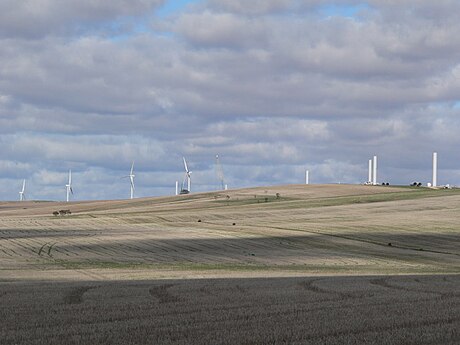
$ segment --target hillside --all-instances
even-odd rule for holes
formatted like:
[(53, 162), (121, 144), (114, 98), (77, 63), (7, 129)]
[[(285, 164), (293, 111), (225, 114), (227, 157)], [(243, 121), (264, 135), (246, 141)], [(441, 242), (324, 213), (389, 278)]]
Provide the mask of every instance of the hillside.
[[(421, 188), (345, 185), (291, 185), (195, 194), (173, 197), (147, 198), (128, 200), (79, 202), (66, 203), (48, 202), (0, 203), (0, 274), (2, 278), (55, 279), (142, 279), (166, 277), (263, 276), (350, 274), (460, 273), (460, 227), (457, 222), (460, 206), (460, 191)], [(65, 216), (52, 216), (53, 211), (69, 208), (73, 214)]]

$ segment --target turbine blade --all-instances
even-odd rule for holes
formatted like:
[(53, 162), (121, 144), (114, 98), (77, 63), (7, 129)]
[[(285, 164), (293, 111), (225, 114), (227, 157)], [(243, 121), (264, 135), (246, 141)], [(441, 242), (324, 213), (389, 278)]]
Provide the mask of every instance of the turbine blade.
[(72, 187), (70, 187), (71, 194), (74, 194), (73, 191)]
[(184, 167), (185, 167), (185, 171), (188, 173), (188, 169), (187, 164), (185, 158), (186, 157), (183, 157)]
[(130, 172), (130, 175), (133, 175), (134, 162), (133, 160)]

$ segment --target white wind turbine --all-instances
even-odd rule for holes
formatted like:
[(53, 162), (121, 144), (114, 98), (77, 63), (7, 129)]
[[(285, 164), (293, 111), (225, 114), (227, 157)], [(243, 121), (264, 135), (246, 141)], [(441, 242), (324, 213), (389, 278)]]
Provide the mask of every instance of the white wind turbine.
[(216, 155), (216, 171), (218, 179), (221, 184), (221, 185), (222, 190), (227, 190), (227, 184), (225, 184), (224, 179), (224, 174), (221, 162), (220, 163), (219, 155)]
[(134, 162), (133, 160), (130, 172), (130, 174), (126, 176), (123, 177), (125, 178), (129, 178), (130, 180), (130, 199), (133, 199), (134, 197), (134, 189), (135, 191), (134, 182), (134, 178), (135, 176), (133, 172), (134, 166)]
[[(180, 193), (183, 194), (187, 194), (191, 192), (191, 171), (189, 171), (186, 161), (185, 157), (183, 157), (184, 166), (185, 170), (185, 175), (183, 184), (182, 189)], [(186, 182), (187, 183), (187, 187), (185, 190), (184, 186)]]
[(66, 202), (69, 202), (70, 198), (70, 194), (74, 195), (73, 194), (73, 190), (71, 184), (72, 180), (71, 175), (71, 170), (69, 170), (69, 175), (68, 184), (66, 184)]
[(26, 181), (24, 178), (23, 182), (22, 189), (19, 193), (19, 195), (20, 201), (25, 201), (25, 189)]

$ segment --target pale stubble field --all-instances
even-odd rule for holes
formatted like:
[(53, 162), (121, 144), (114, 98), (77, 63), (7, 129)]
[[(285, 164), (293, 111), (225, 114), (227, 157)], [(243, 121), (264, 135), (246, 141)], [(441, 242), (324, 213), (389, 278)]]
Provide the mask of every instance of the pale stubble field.
[[(255, 344), (402, 344), (459, 344), (460, 309), (459, 280), (460, 266), (460, 192), (456, 190), (441, 190), (340, 185), (270, 187), (165, 198), (69, 203), (30, 202), (22, 203), (0, 203), (0, 301), (2, 308), (1, 338), (5, 344), (22, 343), (50, 343)], [(70, 208), (71, 216), (53, 216), (52, 211)]]

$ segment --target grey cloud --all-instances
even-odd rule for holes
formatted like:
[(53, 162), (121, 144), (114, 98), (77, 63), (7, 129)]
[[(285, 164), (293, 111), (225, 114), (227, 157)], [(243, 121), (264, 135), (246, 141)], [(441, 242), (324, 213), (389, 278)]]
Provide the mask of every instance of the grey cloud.
[[(166, 18), (158, 18), (148, 11), (160, 1), (135, 2), (132, 9), (124, 9), (128, 2), (93, 3), (108, 7), (87, 16), (88, 6), (51, 20), (44, 30), (36, 23), (34, 40), (24, 40), (8, 33), (8, 21), (0, 24), (0, 141), (0, 186), (8, 186), (3, 198), (17, 198), (16, 183), (25, 177), (31, 180), (31, 194), (46, 198), (63, 198), (62, 183), (69, 168), (75, 170), (75, 180), (88, 185), (79, 188), (79, 198), (114, 198), (127, 196), (126, 184), (119, 180), (134, 158), (138, 171), (139, 195), (171, 194), (175, 180), (182, 180), (181, 156), (186, 155), (194, 172), (193, 182), (198, 190), (214, 189), (213, 157), (218, 152), (221, 156), (231, 187), (302, 182), (305, 167), (311, 168), (313, 182), (363, 182), (367, 175), (367, 158), (376, 153), (381, 160), (379, 175), (393, 183), (409, 183), (413, 178), (425, 182), (429, 177), (431, 151), (438, 150), (440, 159), (440, 182), (460, 184), (458, 158), (460, 67), (459, 26), (452, 2), (373, 1), (356, 17), (326, 16), (317, 9), (334, 1), (279, 1), (249, 2), (216, 0), (184, 10)], [(127, 15), (156, 24), (147, 32), (134, 32), (127, 28), (119, 37), (99, 35), (91, 26), (106, 23), (118, 25), (118, 17)], [(71, 37), (55, 34), (75, 24), (90, 30)], [(46, 18), (64, 10), (55, 2), (43, 14), (34, 8), (36, 18)], [(13, 8), (18, 18), (25, 13), (21, 4)], [(104, 188), (107, 178), (114, 187)]]
[(81, 135), (56, 135), (52, 136), (23, 133), (22, 134), (6, 135), (2, 136), (0, 142), (3, 148), (3, 155), (12, 159), (31, 162), (44, 168), (48, 165), (52, 165), (56, 170), (67, 169), (74, 167), (84, 168), (88, 166), (99, 167), (110, 167), (115, 170), (130, 166), (132, 160), (137, 160), (139, 165), (152, 166), (153, 162), (158, 161), (165, 153), (161, 144), (156, 140), (137, 136), (117, 136), (101, 135), (97, 136)]
[[(263, 24), (271, 33), (269, 40), (255, 40), (256, 44), (251, 50), (239, 51), (208, 51), (207, 70), (215, 64), (227, 67), (220, 70), (222, 83), (236, 78), (238, 83), (222, 85), (217, 81), (212, 80), (213, 90), (226, 89), (227, 95), (233, 92), (227, 88), (238, 85), (236, 92), (238, 97), (250, 96), (243, 104), (250, 104), (259, 100), (258, 90), (264, 90), (263, 98), (271, 97), (280, 87), (289, 90), (291, 80), (296, 80), (298, 89), (317, 84), (322, 88), (314, 88), (313, 93), (322, 92), (322, 95), (315, 95), (316, 104), (322, 99), (329, 99), (338, 93), (347, 103), (360, 101), (384, 107), (388, 104), (387, 99), (395, 100), (394, 105), (399, 106), (409, 100), (415, 102), (431, 101), (439, 96), (443, 100), (453, 99), (448, 95), (442, 95), (442, 89), (433, 97), (433, 87), (437, 77), (444, 79), (442, 74), (451, 73), (455, 69), (457, 60), (454, 55), (433, 60), (434, 46), (422, 47), (418, 54), (425, 57), (417, 60), (411, 59), (402, 52), (396, 56), (391, 53), (392, 44), (408, 47), (408, 43), (395, 32), (402, 25), (392, 28), (384, 25), (378, 26), (373, 23), (357, 23), (351, 20), (343, 20), (339, 18), (313, 24), (306, 24), (299, 19), (287, 23), (286, 19), (266, 20)], [(209, 29), (214, 41), (224, 43), (229, 41), (228, 32), (219, 37), (220, 29)], [(202, 46), (202, 42), (193, 31), (186, 36), (191, 45)], [(235, 42), (244, 42), (240, 34), (233, 31)], [(299, 92), (291, 90), (283, 95), (283, 99)], [(246, 39), (255, 31), (249, 31), (245, 35)], [(253, 89), (247, 93), (246, 86)], [(455, 29), (450, 34), (454, 39)], [(260, 109), (260, 105), (256, 103), (254, 107)], [(373, 82), (369, 88), (368, 79)], [(232, 50), (232, 45), (227, 45), (228, 49)], [(263, 87), (259, 86), (258, 82), (263, 82)], [(434, 78), (432, 83), (427, 77)], [(344, 88), (351, 92), (344, 93)], [(208, 13), (205, 17), (213, 16)], [(345, 81), (333, 82), (340, 79)], [(452, 90), (451, 85), (446, 88)]]
[(62, 46), (60, 40), (44, 41), (38, 48), (35, 42), (31, 43), (15, 44), (16, 54), (19, 58), (13, 59), (9, 56), (2, 57), (5, 63), (0, 69), (1, 80), (0, 86), (6, 89), (23, 103), (30, 103), (47, 106), (51, 105), (57, 107), (85, 112), (132, 113), (138, 111), (144, 111), (157, 112), (169, 106), (168, 100), (153, 86), (145, 82), (150, 73), (146, 70), (149, 66), (148, 57), (141, 52), (131, 51), (126, 48), (121, 48), (112, 42), (95, 38), (84, 38)]
[[(365, 2), (379, 10), (379, 14), (389, 20), (399, 21), (403, 18), (419, 19), (428, 20), (434, 22), (445, 22), (443, 18), (450, 20), (456, 17), (455, 12), (460, 8), (460, 4), (455, 0), (440, 0), (435, 2), (428, 0), (369, 0)], [(361, 3), (358, 1), (349, 1), (352, 3)]]
[[(352, 115), (362, 111), (353, 106), (359, 101), (374, 107), (402, 106), (408, 100), (415, 102), (437, 99), (448, 100), (455, 96), (452, 86), (457, 79), (435, 92), (431, 84), (415, 73), (420, 70), (435, 76), (456, 69), (452, 62), (442, 59), (438, 68), (430, 71), (424, 65), (397, 63), (376, 55), (370, 47), (372, 37), (378, 37), (383, 33), (375, 29), (371, 36), (363, 34), (368, 30), (354, 23), (341, 23), (336, 29), (344, 33), (341, 41), (336, 39), (333, 23), (317, 25), (328, 30), (316, 30), (314, 26), (293, 22), (290, 31), (280, 29), (280, 34), (271, 35), (270, 43), (257, 41), (260, 47), (242, 51), (188, 50), (186, 46), (167, 43), (162, 39), (145, 39), (138, 41), (149, 46), (166, 46), (167, 50), (140, 47), (135, 39), (123, 45), (100, 39), (82, 39), (62, 47), (50, 41), (51, 50), (46, 45), (39, 51), (34, 51), (35, 45), (23, 46), (22, 59), (15, 61), (6, 56), (1, 85), (22, 102), (47, 105), (51, 104), (66, 111), (101, 114), (144, 114), (147, 118), (187, 112), (195, 114), (208, 114), (216, 117), (234, 114), (241, 116), (265, 115), (278, 116), (282, 113), (288, 115), (321, 116), (322, 109), (328, 109), (329, 115), (343, 113), (348, 106)], [(295, 27), (305, 32), (308, 43), (311, 29), (317, 34), (312, 46), (303, 43), (301, 35), (290, 35)], [(282, 19), (282, 23), (268, 22), (263, 25), (274, 28), (290, 25)], [(365, 35), (362, 46), (351, 43), (361, 35)], [(329, 100), (333, 98), (338, 106), (331, 107)], [(55, 55), (62, 56), (58, 62), (52, 62)], [(362, 83), (370, 78), (374, 79), (372, 84)], [(238, 41), (241, 34), (237, 34), (234, 41)], [(280, 102), (268, 102), (276, 98)], [(206, 18), (213, 15), (207, 12)]]
[(292, 1), (293, 0), (254, 0), (250, 1), (240, 0), (208, 0), (209, 4), (212, 8), (228, 12), (248, 14), (263, 14), (275, 12), (288, 8)]
[[(31, 168), (31, 164), (22, 162), (14, 159), (16, 158), (11, 156), (11, 160), (0, 160), (0, 171), (2, 171), (2, 175), (5, 176), (17, 177), (24, 176), (24, 174), (28, 172)], [(15, 157), (18, 158), (20, 157)]]
[(251, 141), (256, 140), (258, 141), (263, 140), (272, 142), (284, 138), (295, 138), (307, 142), (320, 141), (329, 140), (331, 135), (326, 122), (302, 119), (282, 118), (256, 118), (251, 121), (244, 121), (238, 120), (225, 123), (222, 122), (210, 125), (208, 129), (209, 132), (224, 137), (244, 138)]
[(163, 4), (164, 0), (113, 0), (109, 1), (99, 0), (81, 0), (77, 1), (67, 0), (24, 0), (20, 1), (12, 0), (3, 0), (0, 4), (0, 37), (18, 37), (32, 39), (36, 39), (51, 34), (56, 35), (69, 34), (79, 32), (85, 32), (93, 26), (98, 26), (124, 16), (128, 16), (141, 15), (146, 12)]
[(250, 2), (243, 0), (208, 0), (208, 6), (213, 9), (220, 11), (249, 15), (263, 15), (281, 13), (285, 11), (304, 14), (300, 11), (309, 11), (314, 13), (323, 7), (331, 6), (342, 7), (353, 6), (357, 7), (360, 13), (365, 16), (373, 15), (377, 13), (386, 19), (391, 21), (400, 22), (402, 18), (410, 17), (412, 19), (416, 17), (432, 21), (437, 21), (441, 22), (443, 17), (451, 19), (455, 17), (456, 10), (460, 9), (460, 4), (455, 0), (441, 0), (434, 2), (430, 0), (369, 0), (365, 1), (357, 0), (343, 0), (339, 1), (329, 0), (255, 0)]
[(267, 39), (266, 25), (257, 20), (246, 18), (242, 18), (230, 13), (213, 13), (207, 11), (203, 13), (196, 13), (186, 14), (180, 17), (174, 25), (174, 30), (182, 35), (193, 44), (204, 46), (237, 48), (240, 47), (252, 47)]

